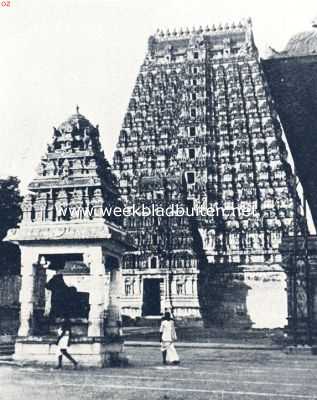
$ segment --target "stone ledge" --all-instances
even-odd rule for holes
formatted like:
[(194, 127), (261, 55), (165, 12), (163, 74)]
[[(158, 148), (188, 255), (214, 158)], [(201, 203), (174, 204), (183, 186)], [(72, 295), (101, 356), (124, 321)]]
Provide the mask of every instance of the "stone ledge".
[[(308, 345), (299, 345), (297, 346), (287, 346), (285, 352), (288, 354), (317, 354), (317, 352), (314, 352), (314, 348)], [(317, 350), (316, 348), (315, 350)]]
[[(71, 344), (69, 351), (79, 363), (79, 364), (84, 366), (99, 367), (127, 365), (127, 358), (124, 352), (124, 343), (107, 343), (104, 341), (91, 341), (95, 338), (86, 338), (89, 340)], [(33, 338), (18, 338), (15, 347), (15, 352), (12, 360), (24, 363), (32, 363), (48, 365), (56, 365), (57, 361), (57, 347), (53, 339), (44, 341), (36, 340)]]
[[(115, 337), (110, 336), (104, 337), (89, 337), (82, 336), (78, 337), (73, 337), (71, 341), (72, 345), (79, 344), (92, 344), (96, 343), (107, 344), (117, 344), (124, 345), (124, 339), (120, 337), (114, 336)], [(39, 344), (47, 344), (51, 345), (56, 343), (58, 337), (54, 336), (30, 336), (26, 337), (22, 336), (18, 336), (16, 339), (16, 343)]]

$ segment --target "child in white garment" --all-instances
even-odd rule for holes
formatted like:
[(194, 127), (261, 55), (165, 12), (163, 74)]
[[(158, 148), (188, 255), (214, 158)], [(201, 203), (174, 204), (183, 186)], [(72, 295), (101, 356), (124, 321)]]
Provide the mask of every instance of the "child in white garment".
[(60, 328), (59, 327), (58, 333), (57, 346), (58, 364), (57, 369), (63, 368), (62, 367), (62, 361), (63, 355), (73, 363), (75, 369), (77, 369), (78, 365), (78, 364), (74, 359), (68, 352), (69, 346), (70, 348), (71, 335), (71, 331), (70, 324), (66, 322), (65, 320)]

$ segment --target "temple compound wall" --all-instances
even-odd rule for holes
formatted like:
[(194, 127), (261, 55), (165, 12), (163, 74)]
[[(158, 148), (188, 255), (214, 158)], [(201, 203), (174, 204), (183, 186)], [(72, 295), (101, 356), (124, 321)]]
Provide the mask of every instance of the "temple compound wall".
[(288, 312), (288, 322), (286, 331), (291, 345), (297, 347), (298, 345), (307, 347), (312, 349), (313, 354), (316, 354), (317, 338), (317, 243), (317, 239), (316, 235), (312, 235), (306, 236), (284, 237), (281, 246), (281, 251), (283, 259), (283, 266), (287, 274)]

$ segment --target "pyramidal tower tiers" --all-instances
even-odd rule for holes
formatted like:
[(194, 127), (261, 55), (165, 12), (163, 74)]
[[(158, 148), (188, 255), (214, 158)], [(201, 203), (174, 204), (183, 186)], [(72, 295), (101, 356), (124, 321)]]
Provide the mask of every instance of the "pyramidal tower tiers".
[[(120, 204), (118, 192), (115, 183), (115, 178), (111, 172), (110, 166), (104, 156), (100, 143), (98, 126), (94, 127), (79, 111), (78, 106), (76, 112), (56, 129), (54, 128), (52, 141), (47, 148), (47, 152), (42, 158), (37, 170), (37, 176), (29, 185), (30, 192), (24, 201), (23, 208), (24, 214), (22, 222), (26, 223), (30, 221), (39, 222), (50, 222), (68, 220), (79, 221), (83, 219), (94, 221), (103, 217), (102, 211), (106, 204), (109, 208)], [(115, 216), (110, 216), (115, 223)]]
[(275, 327), (282, 323), (286, 314), (285, 277), (279, 264), (281, 260), (278, 250), (283, 233), (291, 234), (293, 229), (294, 197), (291, 168), (287, 161), (288, 153), (283, 131), (274, 107), (254, 42), (251, 21), (203, 29), (159, 32), (149, 38), (146, 57), (138, 75), (123, 123), (114, 157), (114, 171), (118, 178), (123, 201), (127, 205), (153, 205), (165, 208), (173, 203), (190, 208), (194, 205), (206, 203), (210, 208), (243, 208), (255, 210), (251, 215), (232, 213), (228, 215), (171, 217), (161, 216), (131, 216), (124, 219), (125, 226), (137, 241), (138, 250), (126, 254), (123, 267), (125, 293), (123, 312), (131, 317), (158, 315), (168, 307), (176, 317), (198, 318), (204, 313), (217, 322), (224, 318), (255, 326), (264, 318), (252, 301), (267, 300), (261, 291), (267, 281), (272, 285), (272, 292), (278, 302)]

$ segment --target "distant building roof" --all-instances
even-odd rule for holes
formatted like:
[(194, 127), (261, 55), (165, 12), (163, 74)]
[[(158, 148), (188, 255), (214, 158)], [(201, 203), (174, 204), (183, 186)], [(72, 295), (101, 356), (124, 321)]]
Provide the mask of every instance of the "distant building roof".
[(291, 38), (287, 44), (285, 50), (285, 54), (292, 56), (297, 56), (317, 54), (317, 19), (316, 17), (312, 23), (312, 29), (310, 30), (298, 33), (291, 37)]

